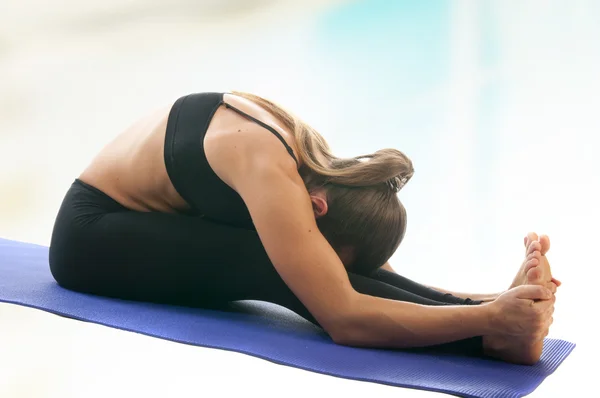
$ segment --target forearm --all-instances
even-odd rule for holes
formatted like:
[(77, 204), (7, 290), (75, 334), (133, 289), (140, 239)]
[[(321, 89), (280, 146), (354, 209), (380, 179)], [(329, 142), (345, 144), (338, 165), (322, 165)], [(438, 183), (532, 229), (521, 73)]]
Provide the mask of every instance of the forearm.
[(491, 333), (490, 322), (490, 312), (488, 305), (472, 306), (426, 306), (405, 302), (394, 301), (366, 295), (359, 295), (356, 306), (357, 310), (343, 320), (340, 328), (341, 332), (335, 340), (341, 344), (356, 346), (391, 348), (415, 348), (442, 344), (478, 336), (486, 335)]

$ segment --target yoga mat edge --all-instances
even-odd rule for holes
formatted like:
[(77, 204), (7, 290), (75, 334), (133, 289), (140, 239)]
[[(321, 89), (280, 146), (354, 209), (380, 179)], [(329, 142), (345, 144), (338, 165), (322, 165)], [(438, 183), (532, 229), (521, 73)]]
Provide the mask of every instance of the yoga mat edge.
[(252, 313), (228, 312), (125, 301), (71, 292), (60, 287), (52, 280), (47, 263), (47, 247), (8, 240), (0, 238), (0, 301), (36, 309), (74, 319), (175, 342), (242, 353), (275, 363), (336, 377), (468, 397), (520, 397), (530, 394), (554, 371), (575, 348), (575, 344), (563, 340), (546, 339), (542, 360), (535, 366), (518, 366), (482, 358), (472, 358), (431, 353), (415, 353), (396, 350), (378, 350), (337, 346), (316, 327), (287, 310), (267, 303), (251, 303)]

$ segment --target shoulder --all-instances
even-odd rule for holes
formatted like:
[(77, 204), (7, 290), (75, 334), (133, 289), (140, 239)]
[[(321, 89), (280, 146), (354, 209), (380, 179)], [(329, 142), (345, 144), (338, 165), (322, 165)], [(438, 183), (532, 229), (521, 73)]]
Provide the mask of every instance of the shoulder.
[(205, 154), (210, 165), (218, 176), (231, 187), (236, 190), (237, 180), (251, 178), (258, 173), (264, 174), (283, 173), (292, 175), (297, 174), (299, 165), (289, 153), (282, 140), (292, 149), (296, 159), (300, 159), (293, 132), (286, 129), (276, 117), (258, 105), (247, 99), (233, 95), (227, 94), (223, 97), (225, 102), (274, 129), (280, 137), (259, 124), (223, 106), (215, 113), (215, 117), (208, 130), (204, 143)]

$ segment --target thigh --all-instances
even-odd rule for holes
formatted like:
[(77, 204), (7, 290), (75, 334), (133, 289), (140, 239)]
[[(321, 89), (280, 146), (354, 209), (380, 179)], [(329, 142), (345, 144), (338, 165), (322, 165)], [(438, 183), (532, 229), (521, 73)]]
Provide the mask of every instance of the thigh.
[(53, 238), (50, 256), (51, 267), (57, 281), (66, 287), (90, 293), (129, 299), (190, 305), (205, 305), (214, 302), (253, 298), (270, 283), (277, 282), (277, 275), (262, 246), (256, 232), (211, 222), (201, 218), (174, 214), (122, 211), (94, 216), (83, 222), (75, 218), (59, 220), (64, 224)]
[(67, 288), (83, 292), (125, 299), (193, 306), (206, 306), (219, 305), (228, 301), (250, 299), (268, 301), (284, 306), (308, 318), (312, 318), (281, 278), (270, 261), (256, 232), (213, 222), (199, 217), (175, 214), (134, 212), (125, 208), (100, 191), (77, 180), (67, 192), (56, 219), (49, 254), (50, 269), (58, 283)]

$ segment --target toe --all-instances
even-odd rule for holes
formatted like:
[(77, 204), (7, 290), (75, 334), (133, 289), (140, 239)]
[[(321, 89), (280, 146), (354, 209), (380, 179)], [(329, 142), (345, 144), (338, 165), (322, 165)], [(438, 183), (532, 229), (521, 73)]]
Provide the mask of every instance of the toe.
[(540, 251), (541, 253), (541, 245), (539, 241), (535, 241), (531, 242), (527, 249), (527, 255), (528, 255), (536, 251)]
[(527, 247), (531, 241), (536, 241), (539, 239), (537, 234), (534, 232), (529, 232), (525, 238), (525, 245)]
[(526, 274), (530, 269), (539, 265), (539, 260), (537, 259), (531, 259), (526, 262), (524, 270)]
[(539, 237), (539, 241), (541, 245), (541, 251), (542, 255), (544, 255), (549, 251), (550, 247), (550, 240), (548, 236), (546, 235), (542, 235)]
[(529, 284), (539, 284), (541, 281), (542, 274), (542, 270), (538, 266), (534, 266), (527, 271), (527, 279)]
[(541, 252), (539, 250), (535, 250), (527, 255), (527, 260), (533, 259), (537, 259), (540, 260), (542, 256)]

